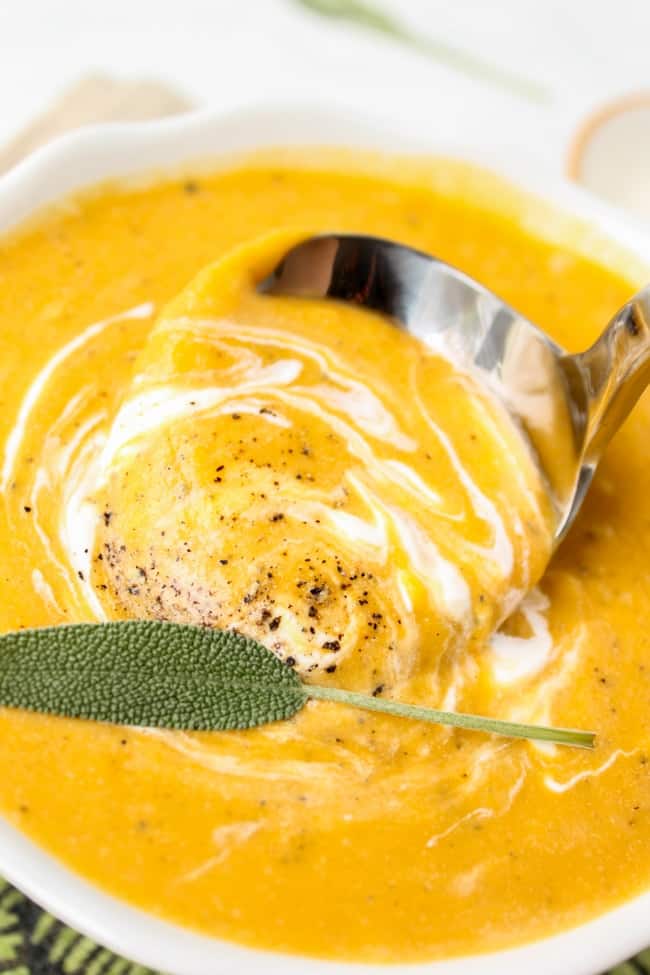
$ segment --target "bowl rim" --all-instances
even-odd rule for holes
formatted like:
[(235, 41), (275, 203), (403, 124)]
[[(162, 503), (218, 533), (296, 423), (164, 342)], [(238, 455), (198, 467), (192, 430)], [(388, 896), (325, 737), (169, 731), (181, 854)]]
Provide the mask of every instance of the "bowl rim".
[[(260, 102), (224, 111), (201, 111), (156, 121), (92, 126), (63, 136), (39, 150), (0, 179), (0, 233), (23, 222), (46, 205), (99, 182), (150, 173), (165, 172), (210, 159), (272, 147), (341, 146), (385, 154), (418, 155), (454, 157), (492, 170), (550, 214), (585, 225), (586, 230), (628, 252), (650, 274), (650, 234), (643, 225), (565, 180), (531, 176), (505, 162), (495, 146), (488, 150), (467, 138), (454, 145), (412, 132), (412, 124), (313, 101), (288, 103)], [(56, 859), (0, 816), (0, 873), (32, 899), (66, 923), (110, 949), (144, 966), (173, 975), (229, 975), (234, 969), (245, 975), (332, 975), (385, 975), (387, 970), (398, 975), (514, 975), (524, 969), (529, 975), (594, 975), (647, 947), (649, 939), (650, 890), (587, 922), (563, 932), (510, 949), (431, 962), (384, 965), (321, 960), (249, 948), (193, 932), (140, 910), (99, 889)]]

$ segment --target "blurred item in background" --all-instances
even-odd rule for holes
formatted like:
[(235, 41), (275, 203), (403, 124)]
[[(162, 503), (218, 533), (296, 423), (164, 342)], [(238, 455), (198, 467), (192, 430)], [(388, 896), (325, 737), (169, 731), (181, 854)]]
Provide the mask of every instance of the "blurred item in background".
[[(490, 149), (516, 176), (569, 176), (597, 194), (650, 220), (650, 108), (628, 93), (649, 89), (647, 46), (650, 11), (648, 0), (617, 0), (616, 11), (600, 0), (456, 0), (242, 0), (235, 4), (228, 0), (95, 0), (2, 0), (0, 7), (0, 142), (9, 146), (0, 156), (0, 168), (4, 170), (40, 143), (72, 127), (101, 120), (148, 118), (200, 105), (227, 112), (256, 103), (306, 102), (359, 113), (397, 114), (414, 129), (434, 127), (442, 151)], [(43, 117), (53, 92), (66, 91), (65, 98)]]

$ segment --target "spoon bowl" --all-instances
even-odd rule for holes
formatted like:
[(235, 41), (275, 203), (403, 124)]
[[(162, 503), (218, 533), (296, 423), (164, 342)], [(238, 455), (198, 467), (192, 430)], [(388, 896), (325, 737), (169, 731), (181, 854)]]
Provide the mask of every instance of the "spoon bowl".
[(619, 311), (592, 347), (581, 354), (570, 355), (546, 334), (472, 278), (435, 257), (396, 242), (371, 236), (332, 234), (309, 238), (291, 249), (258, 289), (269, 294), (340, 300), (359, 305), (387, 316), (395, 326), (406, 330), (461, 369), (472, 374), (507, 408), (534, 454), (556, 514), (554, 542), (557, 546), (568, 530), (583, 501), (602, 453), (650, 380), (650, 286), (638, 293)]

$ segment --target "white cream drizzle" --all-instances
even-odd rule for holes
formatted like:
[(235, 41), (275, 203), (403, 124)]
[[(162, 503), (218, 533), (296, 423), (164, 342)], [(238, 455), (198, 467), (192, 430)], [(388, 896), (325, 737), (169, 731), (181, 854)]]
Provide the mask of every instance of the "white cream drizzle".
[(505, 527), (504, 521), (493, 502), (478, 487), (475, 481), (469, 476), (449, 438), (437, 424), (422, 409), (422, 414), (443, 448), (455, 472), (466, 491), (476, 514), (493, 532), (493, 542), (491, 546), (473, 546), (477, 552), (493, 560), (501, 573), (505, 576), (512, 572), (514, 557), (513, 547)]
[[(320, 501), (290, 499), (284, 507), (288, 516), (313, 523), (320, 521), (321, 525), (329, 526), (344, 550), (357, 551), (364, 549), (372, 553), (372, 557), (384, 565), (388, 557), (389, 545), (385, 522), (380, 513), (374, 505), (369, 510), (370, 518), (366, 519), (352, 513), (344, 511)], [(346, 478), (353, 485), (354, 479)]]
[(517, 778), (506, 794), (505, 801), (499, 808), (488, 806), (477, 807), (455, 821), (443, 831), (430, 837), (425, 844), (427, 849), (433, 848), (467, 822), (474, 819), (485, 819), (498, 817), (507, 813), (511, 808), (517, 796), (523, 787), (527, 774), (527, 764), (523, 765)]
[[(122, 405), (112, 425), (102, 461), (105, 470), (110, 467), (118, 453), (130, 445), (137, 449), (136, 441), (159, 428), (190, 416), (207, 413), (214, 415), (234, 409), (242, 411), (246, 405), (241, 398), (268, 389), (288, 385), (296, 379), (302, 368), (299, 361), (290, 359), (278, 361), (242, 379), (236, 391), (232, 386), (221, 387), (215, 386), (192, 388), (184, 388), (178, 385), (161, 385), (137, 394)], [(264, 420), (282, 425), (278, 417), (267, 413), (260, 415)], [(254, 405), (248, 410), (252, 413), (259, 413), (259, 409)]]
[(34, 590), (44, 602), (61, 614), (63, 613), (63, 609), (58, 603), (51, 586), (46, 580), (40, 569), (34, 567), (31, 577)]
[[(505, 526), (505, 522), (493, 501), (481, 490), (465, 469), (455, 448), (447, 436), (430, 415), (422, 399), (417, 380), (417, 368), (414, 364), (411, 370), (410, 388), (421, 415), (444, 450), (447, 457), (466, 492), (476, 516), (488, 526), (493, 538), (492, 544), (488, 546), (472, 545), (474, 550), (494, 562), (498, 572), (505, 576), (511, 572), (515, 556), (513, 545)], [(518, 550), (516, 555), (518, 563), (525, 571), (524, 576), (527, 581), (530, 577), (529, 566), (530, 554), (519, 512), (510, 506), (508, 513), (508, 519), (519, 542)], [(515, 479), (531, 507), (531, 516), (543, 522), (538, 500), (526, 482), (519, 464), (510, 465)], [(485, 411), (483, 422), (490, 425), (490, 436), (497, 438), (504, 452), (503, 457), (508, 456), (508, 445), (502, 432)], [(470, 376), (459, 372), (458, 380), (468, 393), (477, 393)], [(510, 598), (507, 610), (502, 615), (502, 621), (514, 610), (516, 603)]]
[(473, 895), (480, 883), (481, 879), (488, 869), (488, 864), (484, 862), (478, 863), (473, 867), (455, 876), (451, 882), (452, 890), (459, 896), (467, 898)]
[(385, 442), (389, 442), (398, 449), (411, 452), (416, 450), (418, 444), (398, 429), (395, 419), (383, 406), (377, 397), (361, 383), (343, 379), (339, 374), (336, 379), (340, 383), (346, 382), (347, 389), (341, 390), (332, 385), (317, 384), (309, 388), (310, 393), (325, 403), (350, 417), (370, 435)]
[(59, 537), (63, 548), (67, 553), (72, 567), (81, 583), (87, 604), (97, 620), (102, 621), (108, 617), (91, 581), (92, 561), (98, 514), (95, 504), (90, 498), (102, 475), (101, 454), (105, 439), (104, 433), (96, 428), (104, 417), (91, 417), (85, 427), (80, 428), (78, 454), (68, 468), (66, 476), (61, 482), (64, 486), (62, 510), (62, 516), (59, 522)]
[(537, 588), (529, 592), (519, 604), (519, 609), (531, 630), (531, 635), (526, 637), (516, 637), (497, 631), (490, 637), (489, 648), (494, 677), (498, 684), (506, 685), (528, 678), (541, 672), (551, 658), (553, 647), (548, 621), (545, 615), (550, 606), (549, 598)]
[[(443, 558), (438, 548), (410, 514), (395, 505), (385, 504), (371, 488), (360, 477), (348, 471), (347, 479), (374, 514), (376, 523), (382, 524), (385, 537), (384, 547), (388, 550), (388, 535), (387, 526), (389, 521), (399, 539), (408, 558), (409, 565), (430, 593), (439, 611), (445, 616), (468, 626), (471, 615), (471, 601), (469, 587), (457, 566)], [(407, 581), (402, 575), (402, 585)]]
[(477, 818), (491, 818), (494, 814), (493, 810), (489, 807), (477, 807), (455, 821), (448, 827), (439, 833), (435, 834), (428, 839), (425, 845), (427, 849), (431, 849), (438, 845), (439, 842), (443, 840), (467, 822)]
[[(204, 768), (223, 776), (248, 778), (253, 777), (264, 781), (281, 783), (291, 781), (301, 784), (311, 781), (317, 783), (326, 782), (335, 789), (348, 782), (351, 772), (356, 777), (366, 779), (372, 772), (374, 767), (372, 761), (366, 761), (348, 749), (340, 750), (336, 761), (327, 762), (285, 759), (280, 756), (271, 764), (266, 757), (256, 760), (253, 755), (238, 756), (231, 753), (221, 752), (204, 744), (201, 740), (183, 732), (176, 731), (172, 732), (155, 729), (139, 729), (138, 733), (158, 741)], [(268, 735), (269, 729), (263, 728), (263, 733)]]
[[(486, 409), (482, 418), (485, 425), (489, 425), (489, 436), (497, 442), (503, 457), (508, 457), (511, 453), (511, 445), (505, 435), (505, 429), (511, 428), (513, 420), (511, 416), (498, 398), (494, 397), (491, 401), (496, 410), (502, 417), (503, 425)], [(532, 516), (536, 518), (540, 524), (544, 524), (544, 517), (541, 510), (539, 498), (533, 490), (522, 463), (512, 463), (509, 468), (520, 492), (527, 497)], [(459, 371), (456, 377), (458, 384), (464, 388), (469, 395), (476, 395), (476, 384), (470, 375)], [(525, 444), (523, 437), (521, 442)]]
[[(377, 395), (353, 377), (345, 360), (333, 350), (302, 335), (298, 341), (295, 336), (270, 328), (247, 327), (241, 323), (233, 323), (225, 319), (213, 320), (203, 320), (180, 318), (175, 320), (170, 329), (183, 334), (187, 332), (198, 337), (213, 336), (227, 337), (239, 343), (245, 341), (252, 345), (282, 349), (290, 353), (295, 351), (298, 343), (302, 355), (313, 363), (328, 380), (327, 384), (316, 384), (299, 390), (316, 396), (334, 406), (355, 422), (359, 421), (367, 433), (404, 451), (414, 451), (418, 448), (416, 442), (400, 430), (393, 415)], [(245, 354), (252, 356), (250, 349), (244, 349)]]
[(5, 445), (4, 459), (0, 477), (0, 491), (6, 491), (11, 481), (20, 447), (25, 435), (26, 428), (32, 413), (45, 388), (59, 367), (70, 357), (111, 325), (129, 319), (145, 319), (153, 313), (153, 304), (145, 303), (91, 325), (57, 351), (39, 372), (27, 391), (21, 403), (15, 423)]
[(233, 853), (236, 848), (244, 844), (263, 827), (260, 821), (244, 821), (220, 826), (213, 830), (212, 839), (219, 852), (204, 861), (195, 868), (179, 878), (178, 883), (190, 883), (198, 879), (223, 862)]
[(549, 775), (544, 776), (544, 784), (551, 791), (559, 794), (564, 793), (572, 789), (582, 781), (592, 778), (596, 778), (603, 774), (616, 763), (620, 757), (631, 757), (638, 753), (640, 749), (635, 749), (628, 751), (621, 749), (617, 749), (610, 755), (606, 761), (596, 768), (584, 770), (576, 774), (567, 780), (562, 782)]
[(446, 615), (466, 628), (470, 626), (472, 613), (471, 593), (467, 582), (456, 565), (443, 557), (435, 544), (425, 533), (414, 518), (403, 511), (393, 506), (387, 506), (387, 510), (391, 513), (395, 529), (408, 555), (411, 567), (434, 596), (436, 605)]

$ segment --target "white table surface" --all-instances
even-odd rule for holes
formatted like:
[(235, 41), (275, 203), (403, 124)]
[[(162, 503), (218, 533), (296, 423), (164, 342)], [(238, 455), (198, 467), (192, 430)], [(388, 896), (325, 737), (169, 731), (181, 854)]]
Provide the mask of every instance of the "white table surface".
[(580, 120), (594, 107), (620, 94), (650, 87), (650, 0), (455, 0), (370, 0), (374, 5), (398, 15), (405, 22), (431, 37), (466, 49), (545, 86), (552, 93), (550, 103), (541, 106), (464, 75), (373, 32), (310, 14), (292, 0), (0, 0), (0, 144), (42, 110), (55, 93), (85, 73), (100, 71), (121, 76), (167, 78), (200, 104), (231, 107), (254, 101), (259, 93), (323, 97), (358, 107), (387, 105), (419, 125), (436, 126), (442, 141), (462, 141), (469, 135), (519, 158), (529, 169), (563, 172), (568, 145)]

